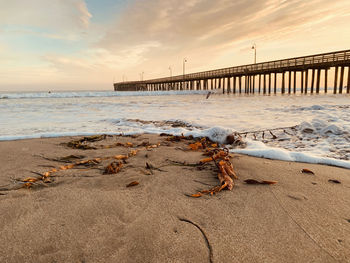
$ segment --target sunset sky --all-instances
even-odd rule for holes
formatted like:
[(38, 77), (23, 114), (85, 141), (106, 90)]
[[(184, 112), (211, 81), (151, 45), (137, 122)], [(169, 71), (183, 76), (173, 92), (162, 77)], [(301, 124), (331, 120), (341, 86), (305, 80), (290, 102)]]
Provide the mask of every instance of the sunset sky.
[(185, 68), (187, 73), (231, 66), (254, 63), (254, 53), (250, 46), (256, 42), (258, 62), (340, 50), (350, 49), (350, 0), (185, 0), (20, 0), (0, 0), (0, 91), (60, 90), (113, 90), (112, 83), (122, 81), (123, 74), (128, 81), (140, 79), (140, 73), (144, 72), (144, 79), (169, 76), (169, 65), (175, 75), (182, 74), (182, 61), (185, 56), (188, 61)]

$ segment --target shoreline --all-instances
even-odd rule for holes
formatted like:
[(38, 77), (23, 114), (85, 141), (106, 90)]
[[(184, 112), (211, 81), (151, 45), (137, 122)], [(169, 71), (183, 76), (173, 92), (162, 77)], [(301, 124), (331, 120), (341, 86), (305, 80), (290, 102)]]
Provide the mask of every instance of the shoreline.
[[(309, 164), (313, 164), (329, 166), (341, 168), (346, 169), (350, 169), (350, 160), (336, 159), (337, 158), (319, 156), (306, 152), (291, 151), (282, 147), (269, 146), (262, 142), (258, 140), (248, 140), (249, 148), (230, 148), (231, 153), (233, 153), (271, 160), (276, 160), (288, 162), (292, 162)], [(77, 138), (85, 136), (100, 136), (104, 135), (109, 136), (124, 136), (128, 137), (144, 135), (157, 136), (161, 135), (158, 133), (132, 133), (128, 134), (118, 133), (93, 133), (88, 132), (86, 133), (69, 133), (62, 135), (48, 135), (46, 136), (40, 135), (32, 137), (33, 136), (22, 136), (14, 137), (7, 139), (0, 139), (0, 143), (3, 142), (7, 142), (29, 140), (52, 139)], [(178, 134), (167, 133), (168, 135), (172, 135), (176, 136)], [(195, 138), (201, 138), (200, 136)]]
[[(188, 151), (188, 140), (168, 141), (166, 136), (144, 134), (130, 137), (113, 136), (87, 144), (96, 148), (88, 150), (72, 149), (63, 144), (83, 137), (63, 137), (0, 142), (0, 186), (0, 211), (2, 218), (0, 225), (0, 233), (4, 242), (0, 242), (0, 262), (45, 262), (52, 261), (97, 262), (170, 262), (208, 262), (211, 256), (213, 262), (255, 262), (259, 261), (280, 262), (333, 262), (350, 260), (350, 214), (350, 179), (348, 170), (329, 166), (272, 160), (234, 154), (230, 159), (239, 178), (231, 191), (222, 191), (213, 196), (207, 195), (196, 199), (187, 196), (218, 184), (217, 169), (212, 162), (203, 167), (191, 166), (204, 158), (201, 151)], [(4, 187), (14, 184), (14, 180), (34, 176), (30, 171), (41, 173), (70, 163), (57, 162), (57, 158), (71, 155), (84, 156), (83, 160), (127, 154), (137, 149), (137, 154), (129, 158), (117, 174), (103, 174), (104, 167), (112, 161), (106, 159), (96, 166), (78, 167), (57, 172), (45, 186), (40, 184), (30, 189), (21, 188), (3, 191)], [(277, 181), (276, 185), (249, 185), (243, 182), (248, 179)], [(315, 174), (300, 173), (302, 169), (310, 169)], [(136, 180), (139, 184), (133, 187), (125, 187)], [(338, 180), (340, 184), (335, 183), (328, 180)], [(146, 162), (153, 168), (147, 169)]]

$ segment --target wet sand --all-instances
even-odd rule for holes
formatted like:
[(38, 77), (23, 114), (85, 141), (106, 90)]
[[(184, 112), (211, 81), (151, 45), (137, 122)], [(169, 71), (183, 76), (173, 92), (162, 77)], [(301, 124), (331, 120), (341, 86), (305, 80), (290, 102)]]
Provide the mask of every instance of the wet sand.
[[(218, 184), (217, 169), (213, 163), (202, 167), (181, 165), (173, 162), (197, 163), (203, 158), (202, 152), (187, 151), (189, 141), (168, 142), (165, 137), (154, 135), (141, 135), (135, 138), (114, 136), (91, 145), (110, 145), (116, 142), (151, 145), (160, 143), (160, 147), (147, 149), (139, 145), (137, 155), (129, 158), (118, 174), (103, 174), (103, 169), (112, 160), (106, 160), (93, 168), (72, 169), (56, 172), (50, 184), (39, 184), (30, 189), (19, 188), (18, 179), (35, 176), (31, 171), (42, 173), (56, 167), (66, 165), (50, 159), (71, 155), (85, 155), (83, 160), (129, 153), (133, 149), (121, 146), (107, 149), (83, 150), (73, 149), (60, 144), (77, 138), (71, 137), (0, 142), (0, 262), (350, 262), (350, 170), (335, 167), (278, 161), (235, 155), (231, 159), (239, 178), (232, 191), (223, 191), (214, 196), (195, 198), (187, 197), (199, 190), (208, 189)], [(276, 185), (248, 185), (243, 182), (247, 179), (279, 181)], [(312, 170), (316, 175), (300, 173), (305, 168)], [(131, 188), (125, 185), (137, 180), (140, 184)], [(332, 183), (329, 179), (339, 180), (340, 184)], [(146, 170), (146, 162), (154, 167)]]

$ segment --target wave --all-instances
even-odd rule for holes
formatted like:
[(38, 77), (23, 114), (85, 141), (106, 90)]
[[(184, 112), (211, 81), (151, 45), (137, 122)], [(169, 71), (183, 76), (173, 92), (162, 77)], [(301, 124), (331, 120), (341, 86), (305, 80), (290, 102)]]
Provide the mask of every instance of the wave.
[[(175, 135), (181, 135), (199, 137), (207, 137), (214, 141), (224, 145), (226, 140), (226, 137), (234, 132), (234, 130), (219, 126), (208, 128), (193, 126), (188, 123), (177, 121), (170, 121), (158, 122), (135, 120), (120, 120), (115, 122), (116, 125), (121, 125), (122, 129), (116, 129), (116, 132), (72, 132), (50, 133), (42, 133), (33, 135), (13, 136), (1, 136), (0, 140), (16, 140), (38, 138), (45, 138), (71, 136), (85, 136), (98, 134), (119, 135), (130, 135), (144, 133), (158, 134), (165, 133)], [(332, 158), (332, 156), (325, 156), (325, 149), (319, 154), (315, 154), (317, 151), (309, 151), (304, 147), (299, 147), (297, 143), (288, 144), (282, 144), (286, 141), (294, 141), (290, 139), (286, 139), (288, 136), (292, 138), (294, 134), (287, 132), (283, 129), (280, 133), (275, 131), (273, 135), (277, 137), (276, 143), (272, 143), (272, 138), (266, 138), (262, 141), (255, 137), (255, 139), (248, 138), (243, 138), (247, 144), (246, 148), (235, 148), (229, 145), (230, 152), (277, 160), (330, 165), (350, 169), (350, 160), (343, 160), (336, 155), (339, 158)], [(336, 135), (339, 138), (340, 129), (333, 126), (329, 126), (324, 129), (317, 129), (315, 123), (303, 123), (290, 129), (296, 133), (302, 133), (306, 136), (308, 144), (313, 145), (314, 141), (311, 137), (314, 132), (315, 138), (319, 138), (319, 134), (315, 134), (315, 131), (319, 130), (323, 135), (331, 138)], [(314, 130), (311, 132), (312, 127)]]
[(21, 93), (0, 93), (0, 99), (31, 99), (54, 98), (78, 98), (101, 97), (114, 97), (137, 96), (154, 96), (177, 95), (182, 95), (193, 94), (191, 95), (200, 94), (207, 94), (209, 91), (182, 90), (184, 91), (156, 91), (144, 92), (140, 91), (130, 92), (103, 91), (93, 91), (71, 92), (35, 92), (25, 93), (27, 92)]
[(247, 149), (231, 149), (230, 151), (234, 153), (244, 154), (256, 157), (278, 160), (286, 161), (307, 163), (328, 165), (340, 167), (350, 169), (350, 161), (336, 159), (334, 158), (318, 156), (309, 153), (290, 151), (283, 149), (274, 147), (270, 147), (265, 144), (261, 142), (257, 141), (248, 140)]

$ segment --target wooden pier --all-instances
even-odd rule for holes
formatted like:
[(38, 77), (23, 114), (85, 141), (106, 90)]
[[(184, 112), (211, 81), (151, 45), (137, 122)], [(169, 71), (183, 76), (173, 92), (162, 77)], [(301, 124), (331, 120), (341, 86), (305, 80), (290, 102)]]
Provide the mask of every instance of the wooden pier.
[[(176, 76), (142, 81), (137, 81), (114, 83), (114, 91), (157, 91), (180, 90), (205, 90), (222, 89), (222, 93), (239, 93), (252, 94), (256, 93), (269, 94), (273, 93), (292, 94), (300, 93), (304, 94), (313, 93), (319, 93), (323, 89), (325, 93), (329, 92), (338, 93), (350, 93), (350, 50), (334, 52), (314, 55), (246, 65)], [(329, 73), (334, 72), (333, 79), (334, 83), (329, 83), (330, 78)], [(323, 83), (320, 82), (323, 77)]]

